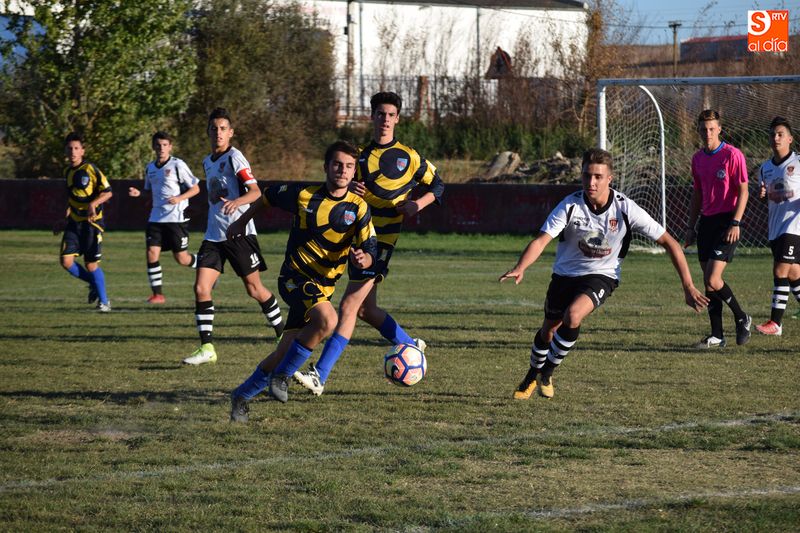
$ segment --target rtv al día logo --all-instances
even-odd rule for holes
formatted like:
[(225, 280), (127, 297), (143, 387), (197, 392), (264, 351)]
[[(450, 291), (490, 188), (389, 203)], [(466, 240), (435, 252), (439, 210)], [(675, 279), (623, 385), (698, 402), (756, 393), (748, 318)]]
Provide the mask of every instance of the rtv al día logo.
[(789, 39), (789, 10), (759, 10), (757, 11), (748, 11), (748, 52), (787, 52)]

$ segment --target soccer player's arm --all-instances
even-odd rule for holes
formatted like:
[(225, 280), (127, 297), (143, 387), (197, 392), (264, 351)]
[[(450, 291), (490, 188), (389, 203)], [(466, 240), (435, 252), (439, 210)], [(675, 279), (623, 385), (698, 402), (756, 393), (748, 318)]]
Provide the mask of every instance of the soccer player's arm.
[(502, 282), (508, 279), (514, 279), (515, 284), (519, 284), (523, 280), (525, 270), (538, 259), (543, 251), (553, 238), (551, 235), (541, 230), (538, 236), (529, 243), (523, 252), (515, 266), (500, 277), (498, 281)]
[(444, 188), (444, 184), (439, 175), (435, 166), (417, 154), (420, 160), (420, 165), (413, 178), (417, 182), (427, 187), (427, 191), (421, 195), (418, 199), (411, 201), (407, 200), (398, 204), (397, 209), (406, 216), (413, 216), (432, 204), (441, 205)]
[(655, 242), (663, 247), (669, 255), (673, 265), (680, 278), (684, 293), (685, 302), (697, 312), (705, 308), (709, 302), (708, 298), (694, 286), (690, 270), (681, 246), (666, 230), (663, 235)]
[(371, 220), (371, 214), (368, 205), (364, 202), (359, 208), (356, 232), (350, 254), (350, 261), (358, 268), (362, 269), (369, 268), (375, 261), (377, 257), (377, 239), (375, 230)]
[(96, 167), (93, 164), (90, 168), (94, 171), (99, 193), (96, 198), (89, 202), (88, 207), (88, 217), (89, 221), (93, 221), (97, 216), (97, 208), (109, 200), (113, 195), (110, 184), (106, 176)]
[[(131, 186), (128, 190), (128, 196), (133, 198), (137, 198), (141, 196), (142, 191), (135, 187)], [(143, 190), (150, 191), (151, 187), (149, 182), (147, 169), (149, 168), (149, 164), (145, 168), (143, 180), (144, 180)]]
[(749, 187), (747, 170), (744, 155), (740, 152), (736, 152), (733, 162), (733, 172), (731, 172), (731, 178), (736, 180), (735, 186), (738, 188), (738, 195), (737, 204), (731, 224), (726, 233), (725, 241), (729, 243), (734, 243), (739, 241), (741, 234), (740, 227), (740, 223), (744, 214), (749, 198)]
[(230, 157), (230, 163), (236, 178), (246, 190), (247, 192), (237, 198), (231, 200), (224, 198), (220, 198), (223, 202), (222, 212), (226, 215), (232, 215), (242, 206), (252, 204), (261, 197), (261, 191), (258, 187), (257, 180), (253, 175), (248, 162), (243, 155), (237, 153)]
[(179, 160), (176, 166), (178, 173), (178, 180), (181, 191), (185, 187), (187, 188), (180, 194), (169, 199), (169, 203), (174, 205), (191, 198), (200, 193), (199, 180), (196, 176), (195, 177), (187, 165), (183, 161)]

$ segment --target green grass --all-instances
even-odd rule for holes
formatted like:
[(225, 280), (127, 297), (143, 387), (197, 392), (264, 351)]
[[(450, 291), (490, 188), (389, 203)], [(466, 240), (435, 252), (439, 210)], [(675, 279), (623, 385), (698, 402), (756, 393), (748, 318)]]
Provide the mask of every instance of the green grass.
[[(226, 273), (215, 291), (217, 364), (193, 368), (178, 363), (198, 345), (193, 320), (192, 272), (163, 257), (167, 305), (149, 308), (142, 233), (108, 232), (104, 265), (114, 312), (104, 315), (88, 310), (84, 286), (57, 265), (58, 238), (42, 232), (0, 232), (0, 341), (0, 530), (338, 531), (399, 530), (487, 531), (528, 530), (555, 531), (793, 531), (800, 522), (800, 322), (787, 318), (781, 338), (754, 337), (748, 345), (705, 354), (686, 349), (708, 332), (707, 318), (687, 308), (668, 257), (633, 253), (624, 263), (622, 284), (604, 306), (585, 321), (578, 344), (555, 375), (556, 398), (514, 402), (510, 395), (527, 369), (530, 344), (542, 317), (542, 303), (552, 263), (552, 249), (530, 269), (520, 287), (495, 282), (513, 264), (528, 239), (508, 236), (403, 235), (379, 300), (409, 332), (428, 341), (429, 375), (417, 386), (404, 390), (382, 380), (381, 361), (387, 344), (363, 323), (319, 399), (292, 385), (288, 405), (262, 399), (253, 403), (249, 425), (230, 425), (228, 395), (272, 348), (274, 341), (255, 302), (247, 298), (238, 278)], [(765, 255), (742, 255), (729, 268), (726, 278), (757, 324), (767, 319), (772, 286), (771, 259)], [(270, 269), (262, 278), (273, 290), (287, 235), (278, 233), (259, 236)], [(732, 318), (726, 310), (726, 328), (732, 336)], [(201, 235), (192, 235), (192, 248), (199, 246)], [(689, 259), (697, 275), (696, 256)]]

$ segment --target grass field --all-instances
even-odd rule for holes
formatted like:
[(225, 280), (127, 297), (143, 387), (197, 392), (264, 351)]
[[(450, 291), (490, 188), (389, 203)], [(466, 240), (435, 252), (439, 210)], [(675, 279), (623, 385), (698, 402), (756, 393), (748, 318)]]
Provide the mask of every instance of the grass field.
[[(193, 316), (192, 273), (164, 257), (166, 306), (155, 308), (143, 303), (149, 292), (144, 267), (143, 233), (109, 232), (103, 251), (113, 313), (96, 315), (85, 303), (85, 287), (57, 267), (58, 238), (43, 232), (0, 232), (0, 338), (3, 350), (0, 359), (0, 530), (317, 531), (513, 531), (797, 531), (800, 526), (800, 321), (787, 318), (798, 307), (791, 301), (782, 338), (754, 337), (748, 345), (705, 354), (686, 349), (708, 332), (707, 318), (685, 307), (677, 278), (665, 256), (634, 254), (625, 261), (621, 288), (584, 324), (578, 344), (555, 375), (556, 398), (514, 402), (510, 395), (527, 369), (530, 343), (542, 317), (542, 302), (552, 263), (552, 250), (529, 270), (522, 285), (498, 284), (495, 279), (513, 264), (528, 239), (522, 237), (403, 235), (380, 300), (411, 334), (428, 341), (429, 374), (418, 386), (404, 390), (383, 380), (381, 366), (386, 343), (362, 324), (319, 399), (294, 385), (287, 405), (264, 399), (253, 402), (249, 425), (229, 424), (229, 394), (275, 343), (255, 302), (247, 298), (237, 278), (225, 274), (215, 292), (217, 364), (193, 368), (178, 363), (198, 345)], [(729, 269), (727, 279), (757, 324), (768, 318), (772, 278), (768, 255), (739, 256)], [(270, 234), (259, 237), (271, 269), (262, 278), (273, 289), (287, 235)], [(732, 334), (732, 317), (726, 309), (726, 329)]]

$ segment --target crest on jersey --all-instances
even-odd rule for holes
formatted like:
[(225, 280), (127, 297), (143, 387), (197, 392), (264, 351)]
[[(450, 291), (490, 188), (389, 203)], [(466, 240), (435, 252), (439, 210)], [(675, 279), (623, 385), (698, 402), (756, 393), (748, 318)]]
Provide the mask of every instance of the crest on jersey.
[(345, 224), (349, 226), (350, 225), (354, 223), (356, 219), (356, 213), (353, 211), (345, 211), (344, 216), (344, 220)]
[(726, 177), (726, 173), (725, 169), (719, 169), (716, 174), (717, 179), (722, 180), (724, 180)]
[(396, 166), (399, 171), (404, 171), (407, 167), (409, 160), (408, 158), (397, 158), (396, 162)]
[(614, 218), (610, 218), (608, 222), (609, 222), (609, 227), (610, 231), (615, 232), (619, 231), (618, 230), (618, 219)]
[(793, 174), (795, 167), (793, 166), (788, 166), (787, 169), (787, 173), (791, 175), (792, 174)]
[(225, 161), (221, 161), (219, 165), (219, 171), (220, 173), (224, 172), (225, 166)]
[(169, 177), (171, 173), (171, 169), (167, 168), (169, 169), (165, 169), (165, 176), (168, 177)]
[(80, 176), (81, 187), (84, 188), (88, 186), (90, 180), (88, 175), (84, 173)]

